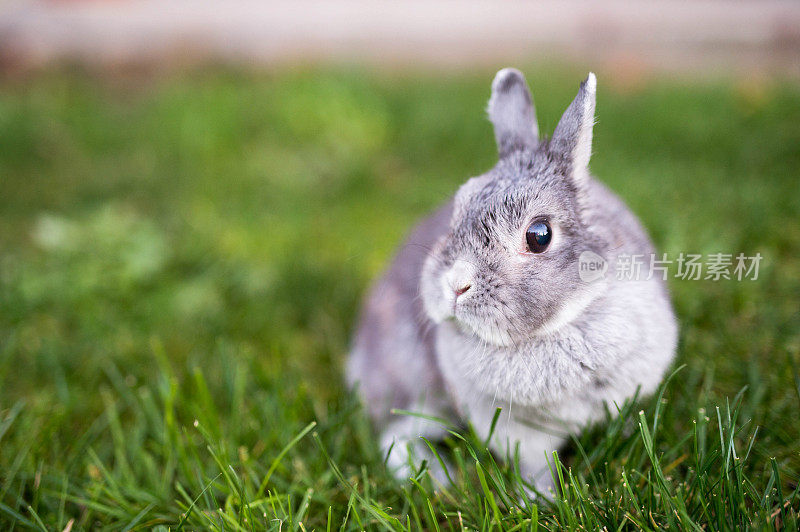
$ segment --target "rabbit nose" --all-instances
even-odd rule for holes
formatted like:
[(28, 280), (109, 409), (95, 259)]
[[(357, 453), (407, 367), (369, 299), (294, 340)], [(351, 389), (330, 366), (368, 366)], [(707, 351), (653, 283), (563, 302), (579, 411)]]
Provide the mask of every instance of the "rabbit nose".
[(459, 288), (454, 289), (454, 291), (456, 295), (456, 297), (458, 297), (462, 295), (468, 291), (471, 287), (471, 284), (467, 284)]
[(456, 298), (461, 296), (467, 292), (473, 285), (474, 271), (474, 267), (471, 263), (461, 260), (456, 260), (451, 268), (446, 274), (445, 279), (446, 289), (450, 290), (454, 293)]

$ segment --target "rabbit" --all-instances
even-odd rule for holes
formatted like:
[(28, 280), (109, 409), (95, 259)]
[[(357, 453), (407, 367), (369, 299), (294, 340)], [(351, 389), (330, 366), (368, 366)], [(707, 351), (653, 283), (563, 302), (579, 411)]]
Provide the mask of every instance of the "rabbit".
[[(521, 475), (537, 490), (550, 492), (554, 485), (548, 461), (570, 436), (632, 397), (654, 392), (675, 355), (678, 328), (663, 275), (647, 273), (655, 250), (639, 220), (615, 194), (589, 174), (589, 164), (595, 119), (596, 77), (590, 72), (548, 139), (539, 137), (533, 101), (522, 73), (507, 67), (495, 76), (488, 108), (500, 161), (488, 172), (465, 181), (453, 198), (422, 223), (411, 234), (384, 275), (376, 282), (365, 303), (346, 366), (346, 379), (359, 395), (380, 434), (380, 443), (392, 472), (401, 480), (413, 473), (413, 460), (427, 458), (432, 468), (435, 464), (422, 437), (435, 440), (444, 437), (447, 428), (430, 417), (470, 423), (480, 437), (488, 439), (497, 407), (503, 408), (488, 442), (492, 452), (518, 457)], [(640, 276), (615, 276), (609, 267), (635, 254), (641, 260)], [(586, 256), (595, 264), (590, 276), (584, 269)], [(417, 412), (419, 416), (396, 414), (395, 409)], [(431, 472), (440, 479), (445, 478), (438, 468)]]

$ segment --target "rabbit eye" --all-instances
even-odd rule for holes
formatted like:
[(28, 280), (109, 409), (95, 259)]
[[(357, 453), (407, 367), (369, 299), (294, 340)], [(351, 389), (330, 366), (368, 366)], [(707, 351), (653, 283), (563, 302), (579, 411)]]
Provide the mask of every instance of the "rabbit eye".
[(528, 250), (533, 253), (541, 253), (546, 250), (552, 238), (552, 231), (550, 225), (545, 221), (534, 221), (528, 228), (526, 232), (526, 239)]

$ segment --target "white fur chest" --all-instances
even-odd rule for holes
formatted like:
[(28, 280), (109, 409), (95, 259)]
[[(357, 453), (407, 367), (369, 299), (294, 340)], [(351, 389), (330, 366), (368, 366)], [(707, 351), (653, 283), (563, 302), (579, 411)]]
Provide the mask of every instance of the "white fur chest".
[(439, 328), (437, 339), (437, 352), (440, 367), (449, 391), (459, 403), (469, 403), (486, 398), (521, 405), (541, 407), (552, 405), (592, 382), (594, 371), (590, 361), (596, 358), (591, 352), (592, 346), (581, 337), (574, 338), (555, 336), (509, 348), (492, 346), (476, 338), (465, 335), (457, 330), (455, 324), (446, 321)]

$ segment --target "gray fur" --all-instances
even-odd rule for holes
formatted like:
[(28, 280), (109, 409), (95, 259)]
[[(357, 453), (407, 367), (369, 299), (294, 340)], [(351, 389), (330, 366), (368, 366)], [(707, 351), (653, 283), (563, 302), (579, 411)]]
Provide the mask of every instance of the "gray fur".
[[(441, 437), (442, 427), (424, 420), (389, 414), (393, 407), (470, 422), (486, 437), (496, 406), (505, 409), (490, 445), (500, 454), (519, 446), (522, 471), (543, 488), (549, 485), (546, 457), (573, 432), (604, 415), (604, 404), (622, 403), (640, 388), (643, 395), (654, 391), (673, 359), (677, 338), (677, 326), (665, 286), (657, 275), (648, 280), (617, 280), (612, 267), (604, 279), (586, 283), (579, 278), (578, 256), (590, 250), (613, 265), (620, 254), (645, 254), (648, 260), (654, 249), (638, 220), (617, 196), (589, 175), (588, 166), (594, 120), (595, 80), (591, 73), (559, 123), (551, 140), (538, 140), (532, 102), (520, 72), (504, 68), (495, 79), (489, 110), (501, 158), (493, 169), (464, 183), (452, 200), (414, 230), (386, 274), (375, 284), (366, 303), (347, 368), (348, 383), (356, 387), (382, 433), (381, 443), (386, 450), (395, 442), (389, 462), (399, 478), (408, 475), (409, 450), (421, 459), (426, 454), (418, 436)], [(547, 217), (555, 235), (548, 249), (542, 254), (525, 253), (525, 231), (533, 218)]]
[(538, 130), (532, 98), (522, 73), (515, 69), (507, 68), (498, 72), (492, 84), (492, 94), (487, 107), (487, 112), (495, 130), (495, 136), (500, 156), (504, 157), (516, 149), (536, 147), (538, 137)]

